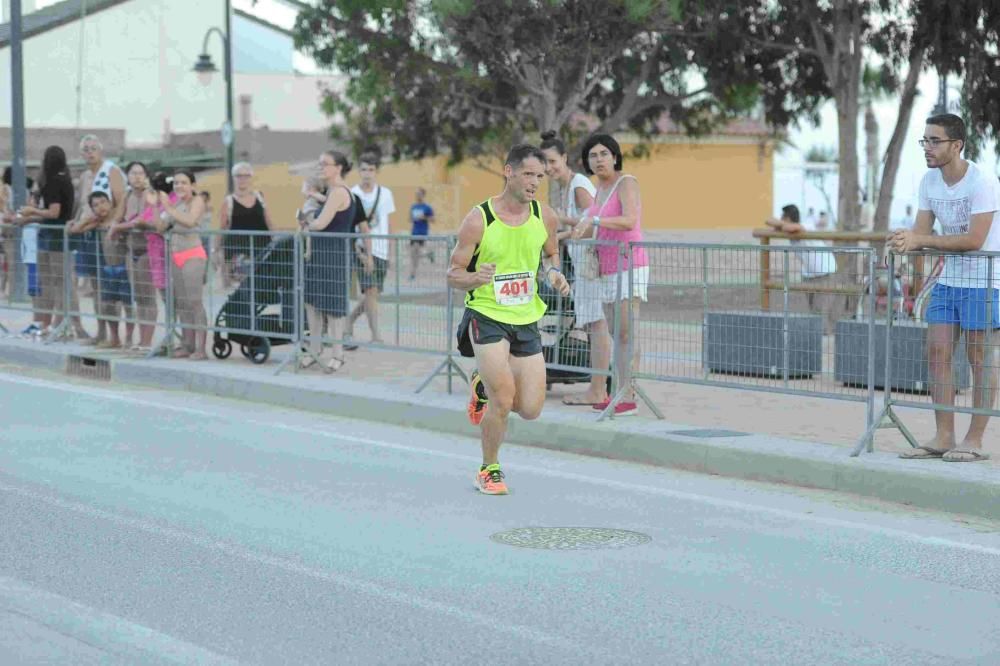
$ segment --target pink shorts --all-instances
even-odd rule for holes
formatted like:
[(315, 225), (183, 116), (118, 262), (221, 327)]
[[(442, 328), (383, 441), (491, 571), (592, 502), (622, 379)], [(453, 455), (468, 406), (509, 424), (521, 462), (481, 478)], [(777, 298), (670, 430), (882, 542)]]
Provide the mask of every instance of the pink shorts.
[(173, 261), (178, 268), (182, 268), (191, 259), (207, 259), (207, 255), (203, 246), (199, 245), (197, 246), (186, 250), (175, 252), (173, 254)]
[(149, 258), (149, 262), (153, 285), (157, 289), (166, 289), (167, 284), (166, 275), (165, 241), (161, 235), (155, 233), (147, 232), (146, 236), (147, 242), (147, 251)]

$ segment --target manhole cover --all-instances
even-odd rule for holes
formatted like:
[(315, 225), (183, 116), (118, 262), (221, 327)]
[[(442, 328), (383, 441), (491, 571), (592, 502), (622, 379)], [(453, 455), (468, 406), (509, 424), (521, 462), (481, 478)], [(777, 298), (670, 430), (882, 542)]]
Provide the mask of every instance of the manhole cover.
[(526, 548), (561, 550), (582, 550), (631, 547), (645, 544), (651, 541), (651, 537), (641, 533), (626, 530), (602, 528), (568, 527), (525, 527), (492, 534), (491, 539), (496, 542), (507, 545)]

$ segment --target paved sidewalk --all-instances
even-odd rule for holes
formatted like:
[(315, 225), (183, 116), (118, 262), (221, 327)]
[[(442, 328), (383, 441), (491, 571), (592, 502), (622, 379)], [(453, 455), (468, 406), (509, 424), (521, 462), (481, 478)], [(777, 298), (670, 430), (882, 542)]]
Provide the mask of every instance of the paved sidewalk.
[[(549, 396), (542, 418), (532, 423), (512, 418), (509, 441), (604, 457), (637, 461), (723, 475), (849, 492), (928, 508), (1000, 518), (1000, 461), (970, 464), (899, 460), (894, 453), (908, 447), (897, 431), (879, 431), (876, 440), (876, 453), (853, 459), (847, 455), (864, 428), (865, 408), (863, 404), (681, 384), (648, 382), (642, 385), (668, 418), (658, 422), (644, 406), (638, 416), (597, 423), (595, 412), (560, 404), (564, 395), (582, 390), (582, 386), (555, 385)], [(225, 361), (149, 360), (122, 352), (100, 351), (70, 343), (43, 344), (14, 336), (0, 339), (0, 361), (65, 373), (69, 355), (109, 362), (108, 368), (112, 381), (204, 393), (454, 433), (475, 433), (464, 417), (465, 385), (456, 376), (453, 395), (447, 394), (445, 377), (436, 378), (420, 395), (414, 391), (441, 361), (440, 357), (364, 348), (349, 354), (345, 369), (332, 375), (315, 370), (275, 372), (292, 349), (288, 346), (275, 348), (267, 364), (254, 365), (237, 354)], [(931, 433), (933, 414), (916, 410), (899, 411), (917, 435)], [(994, 437), (987, 448), (997, 457), (1000, 453)]]

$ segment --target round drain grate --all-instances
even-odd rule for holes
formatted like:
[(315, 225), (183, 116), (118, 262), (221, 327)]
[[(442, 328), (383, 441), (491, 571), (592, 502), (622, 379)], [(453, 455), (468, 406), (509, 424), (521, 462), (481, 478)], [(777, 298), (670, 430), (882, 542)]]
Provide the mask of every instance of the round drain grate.
[(507, 545), (526, 548), (562, 550), (583, 550), (621, 548), (643, 545), (651, 541), (650, 536), (637, 532), (617, 529), (574, 527), (527, 527), (514, 529), (494, 534), (490, 537), (493, 541)]

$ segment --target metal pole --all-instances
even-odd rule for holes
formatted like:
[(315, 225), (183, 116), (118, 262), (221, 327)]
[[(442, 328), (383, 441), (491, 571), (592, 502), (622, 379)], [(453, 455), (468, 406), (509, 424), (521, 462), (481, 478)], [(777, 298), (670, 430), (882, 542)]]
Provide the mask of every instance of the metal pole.
[[(877, 304), (877, 288), (871, 288), (868, 295), (869, 301), (869, 311), (867, 353), (868, 358), (867, 377), (868, 392), (867, 397), (867, 407), (866, 432), (873, 432), (876, 425), (875, 420), (875, 364), (876, 335), (875, 330), (875, 315)], [(868, 275), (874, 278), (877, 268), (875, 250), (870, 250), (869, 256)], [(868, 446), (872, 443), (869, 439)]]
[[(12, 136), (12, 176), (13, 206), (16, 211), (27, 203), (26, 178), (26, 158), (23, 87), (23, 52), (21, 0), (11, 0), (10, 5), (11, 86), (12, 120), (11, 128)], [(14, 281), (11, 292), (13, 300), (23, 300), (27, 298), (26, 277), (24, 270), (11, 271)], [(15, 243), (15, 268), (22, 264), (20, 253), (20, 243)]]
[[(401, 271), (400, 257), (399, 238), (393, 239), (394, 251), (395, 285), (395, 302), (394, 306), (395, 314), (395, 344), (398, 348), (400, 344), (400, 318), (401, 296), (400, 269)], [(451, 376), (449, 368), (449, 393), (451, 392), (450, 388)]]
[[(447, 391), (449, 395), (453, 393), (453, 368), (452, 351), (455, 340), (453, 332), (454, 330), (454, 300), (453, 291), (447, 280), (447, 274), (446, 272), (444, 281), (446, 292), (446, 322), (445, 329), (446, 349), (447, 371)], [(450, 256), (452, 249), (450, 238), (446, 243), (447, 251), (447, 256)], [(400, 266), (397, 258), (397, 285), (398, 283), (398, 274)], [(399, 300), (398, 287), (397, 287), (397, 309)]]
[(232, 171), (234, 159), (235, 130), (233, 126), (233, 83), (232, 60), (232, 21), (231, 0), (226, 0), (224, 5), (225, 11), (224, 68), (226, 91), (226, 121), (231, 131), (231, 139), (226, 147), (226, 159), (227, 191), (230, 195), (234, 191)]
[[(709, 308), (709, 294), (708, 290), (709, 280), (709, 270), (708, 266), (709, 260), (708, 248), (702, 248), (702, 261), (703, 265), (702, 274), (703, 308), (702, 319), (703, 332)], [(708, 379), (709, 371), (708, 366), (702, 362), (702, 379)], [(702, 352), (704, 355), (704, 348)]]
[(789, 265), (789, 250), (785, 250), (783, 254), (783, 306), (782, 329), (782, 372), (783, 386), (787, 388), (789, 377), (789, 364), (790, 360), (789, 347), (789, 340), (790, 336), (789, 325), (789, 282), (788, 282), (790, 266)]

